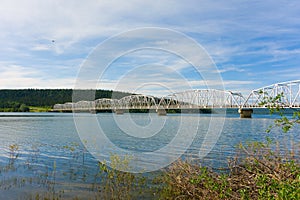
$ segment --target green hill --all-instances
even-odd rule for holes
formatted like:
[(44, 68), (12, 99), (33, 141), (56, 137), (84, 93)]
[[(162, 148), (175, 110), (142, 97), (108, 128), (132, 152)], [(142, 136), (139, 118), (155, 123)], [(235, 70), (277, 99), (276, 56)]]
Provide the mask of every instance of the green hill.
[[(0, 92), (0, 111), (11, 112), (9, 111), (18, 112), (16, 111), (22, 112), (29, 111), (29, 107), (38, 107), (51, 108), (55, 104), (60, 103), (71, 102), (72, 98), (73, 90), (71, 89), (2, 89)], [(121, 98), (130, 94), (129, 93), (110, 91), (112, 90), (96, 90), (95, 99), (104, 98), (111, 98), (112, 94), (114, 98)], [(88, 100), (83, 97), (82, 98), (77, 100)], [(88, 92), (88, 90), (81, 90), (84, 92)]]

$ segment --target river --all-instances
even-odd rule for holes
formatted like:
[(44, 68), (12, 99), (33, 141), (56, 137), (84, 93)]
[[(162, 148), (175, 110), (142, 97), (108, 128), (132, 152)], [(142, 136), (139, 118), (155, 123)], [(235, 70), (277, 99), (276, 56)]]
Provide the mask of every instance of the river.
[[(49, 182), (54, 180), (61, 187), (67, 188), (75, 194), (80, 190), (91, 190), (87, 184), (94, 183), (98, 168), (98, 158), (92, 147), (84, 146), (85, 142), (91, 143), (93, 139), (87, 137), (79, 133), (76, 128), (85, 128), (74, 120), (73, 113), (0, 113), (0, 164), (1, 168), (0, 177), (0, 199), (7, 198), (21, 199), (26, 195), (32, 195), (40, 191), (49, 191)], [(190, 159), (215, 168), (226, 167), (227, 159), (235, 156), (235, 148), (240, 142), (244, 143), (252, 141), (264, 141), (266, 136), (281, 141), (283, 146), (291, 147), (291, 142), (300, 143), (300, 130), (298, 126), (293, 128), (289, 133), (284, 133), (278, 128), (274, 128), (269, 135), (264, 131), (280, 116), (264, 114), (254, 114), (252, 119), (240, 119), (238, 114), (169, 114), (165, 116), (158, 116), (154, 113), (150, 114), (135, 113), (120, 115), (109, 113), (98, 113), (97, 115), (89, 114), (77, 114), (87, 120), (96, 119), (108, 139), (115, 145), (117, 149), (102, 148), (102, 157), (108, 159), (112, 152), (118, 154), (119, 149), (124, 149), (128, 152), (143, 153), (156, 152), (141, 162), (152, 163), (154, 167), (164, 166), (159, 163), (164, 156), (165, 151), (158, 151), (173, 142), (172, 138), (176, 138), (178, 132), (183, 132), (183, 137), (169, 149), (167, 153), (173, 155), (172, 147), (182, 153), (181, 158)], [(206, 138), (208, 129), (220, 128), (220, 133)], [(210, 121), (218, 123), (213, 123), (209, 126)], [(137, 126), (132, 128), (131, 123)], [(180, 140), (192, 140), (186, 142)], [(96, 143), (101, 144), (101, 140)]]

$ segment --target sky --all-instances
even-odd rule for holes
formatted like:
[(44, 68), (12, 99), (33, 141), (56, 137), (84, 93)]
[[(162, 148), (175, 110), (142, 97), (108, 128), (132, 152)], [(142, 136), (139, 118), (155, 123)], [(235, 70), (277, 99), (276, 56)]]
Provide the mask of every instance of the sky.
[[(97, 84), (85, 85), (81, 87), (117, 90), (163, 96), (168, 93), (190, 89), (215, 88), (221, 88), (232, 91), (241, 92), (246, 95), (252, 90), (275, 83), (300, 79), (300, 2), (296, 0), (267, 0), (263, 1), (229, 0), (200, 0), (172, 1), (166, 0), (158, 1), (142, 0), (122, 1), (114, 0), (106, 1), (102, 0), (94, 1), (64, 0), (23, 0), (0, 0), (0, 89), (43, 88), (76, 88), (80, 76), (90, 63), (94, 64), (93, 72), (91, 79), (97, 79)], [(209, 69), (195, 67), (189, 59), (202, 60), (209, 57), (213, 66)], [(204, 50), (199, 53), (195, 48), (186, 45), (185, 41), (194, 41)], [(114, 56), (115, 50), (123, 48), (128, 51)], [(116, 56), (108, 66), (102, 66), (107, 59)], [(160, 33), (149, 32), (149, 27), (161, 29)], [(135, 49), (137, 44), (143, 47), (156, 45), (154, 49), (149, 48)], [(142, 34), (134, 35), (134, 30), (143, 30)], [(99, 50), (106, 44), (105, 52)], [(216, 78), (207, 78), (214, 74)], [(170, 30), (170, 34), (162, 34)], [(166, 50), (172, 48), (176, 52)], [(102, 69), (106, 69), (104, 73), (100, 73)], [(166, 35), (172, 38), (166, 40)], [(123, 43), (120, 39), (127, 39)]]

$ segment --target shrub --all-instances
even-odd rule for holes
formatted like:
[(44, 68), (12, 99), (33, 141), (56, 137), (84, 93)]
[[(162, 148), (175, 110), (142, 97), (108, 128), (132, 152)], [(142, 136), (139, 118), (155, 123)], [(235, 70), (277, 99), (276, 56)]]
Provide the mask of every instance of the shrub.
[(246, 145), (239, 145), (236, 158), (229, 160), (228, 174), (217, 173), (206, 167), (200, 167), (199, 165), (190, 163), (181, 160), (174, 163), (166, 170), (160, 181), (165, 183), (163, 188), (160, 191), (161, 199), (300, 199), (300, 175), (299, 152), (295, 155), (294, 151), (283, 151), (280, 149), (274, 149), (270, 142), (268, 141), (264, 143), (257, 142), (250, 143)]

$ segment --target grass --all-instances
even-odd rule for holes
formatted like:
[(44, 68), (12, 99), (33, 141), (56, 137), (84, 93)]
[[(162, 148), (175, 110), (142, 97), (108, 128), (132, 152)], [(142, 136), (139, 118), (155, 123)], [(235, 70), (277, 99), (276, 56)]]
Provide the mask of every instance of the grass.
[(32, 112), (47, 112), (51, 110), (51, 107), (45, 106), (47, 107), (41, 107), (33, 106), (29, 106), (29, 111)]

